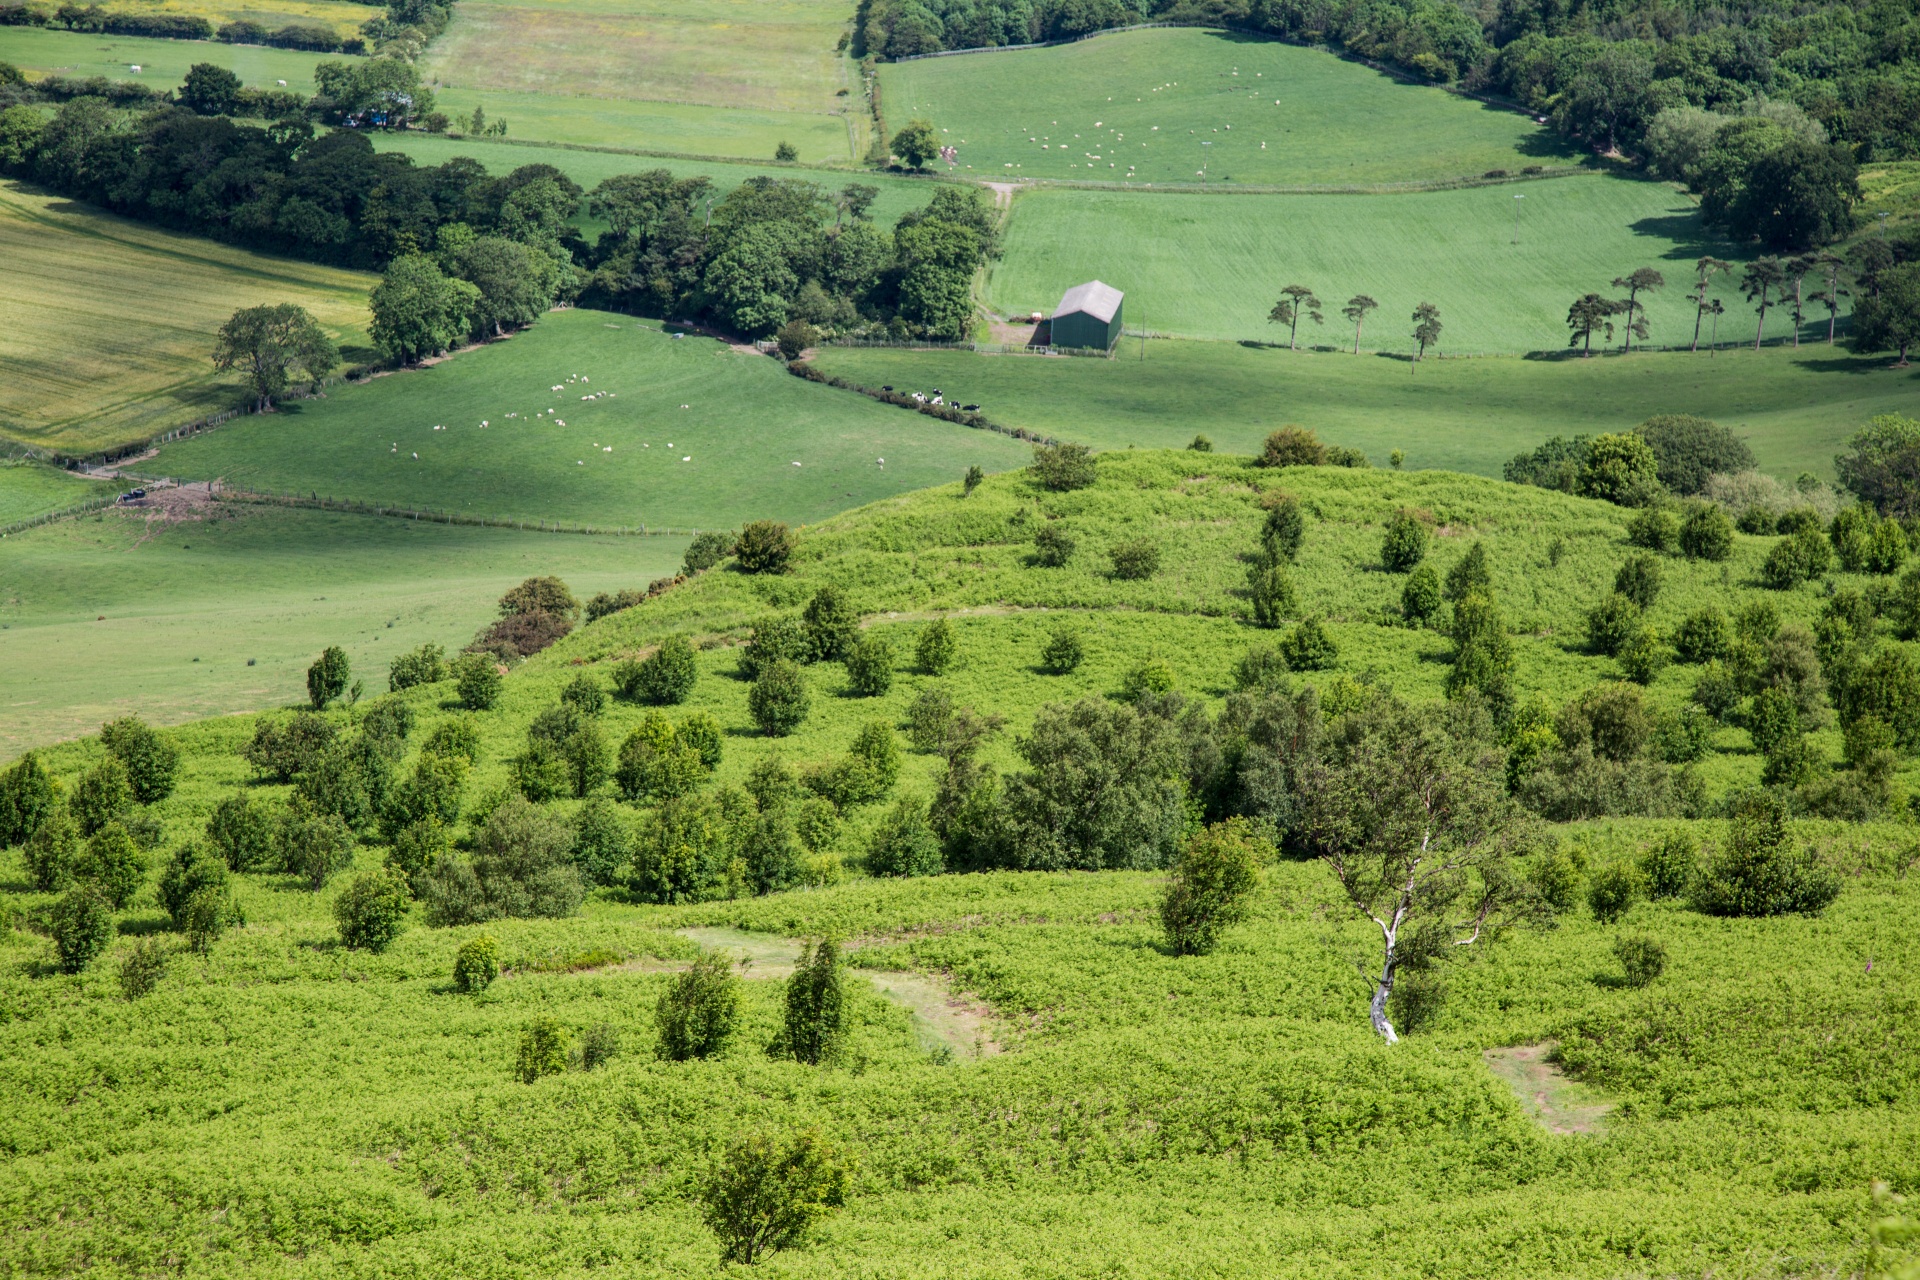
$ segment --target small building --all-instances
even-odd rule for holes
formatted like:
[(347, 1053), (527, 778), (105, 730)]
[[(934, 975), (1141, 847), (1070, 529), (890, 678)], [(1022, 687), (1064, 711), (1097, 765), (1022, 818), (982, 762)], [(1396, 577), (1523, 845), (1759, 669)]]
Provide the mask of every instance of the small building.
[(1121, 336), (1123, 295), (1121, 291), (1096, 280), (1069, 288), (1064, 294), (1051, 319), (1051, 345), (1059, 347), (1086, 348), (1110, 351)]

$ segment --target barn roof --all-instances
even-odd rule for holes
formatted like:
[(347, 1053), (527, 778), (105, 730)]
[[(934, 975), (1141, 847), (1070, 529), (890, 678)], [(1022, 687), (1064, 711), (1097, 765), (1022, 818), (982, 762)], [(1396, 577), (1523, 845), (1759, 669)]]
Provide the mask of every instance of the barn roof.
[(1053, 314), (1055, 318), (1075, 313), (1084, 313), (1104, 322), (1111, 322), (1120, 307), (1124, 295), (1121, 291), (1096, 280), (1068, 288)]

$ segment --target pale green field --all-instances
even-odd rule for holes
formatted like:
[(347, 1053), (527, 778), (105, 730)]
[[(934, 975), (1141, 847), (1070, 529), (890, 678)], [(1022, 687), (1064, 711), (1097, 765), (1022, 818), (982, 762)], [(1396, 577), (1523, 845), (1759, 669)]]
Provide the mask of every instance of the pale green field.
[(24, 461), (0, 461), (0, 526), (88, 501), (107, 489), (101, 483), (58, 468)]
[[(1462, 353), (1555, 350), (1566, 347), (1568, 305), (1586, 291), (1614, 295), (1609, 282), (1645, 265), (1664, 272), (1668, 287), (1647, 300), (1652, 343), (1688, 343), (1694, 312), (1685, 295), (1698, 256), (1736, 257), (1734, 247), (1705, 230), (1690, 199), (1666, 184), (1595, 175), (1458, 190), (1392, 195), (1203, 195), (1041, 189), (1015, 200), (1004, 259), (993, 268), (988, 300), (1005, 314), (1052, 310), (1067, 286), (1095, 277), (1126, 291), (1126, 323), (1184, 337), (1271, 341), (1286, 335), (1266, 320), (1281, 287), (1295, 282), (1314, 289), (1325, 304), (1325, 326), (1301, 322), (1301, 342), (1352, 347), (1355, 333), (1339, 309), (1353, 295), (1365, 293), (1381, 304), (1366, 320), (1361, 348), (1412, 351), (1410, 312), (1423, 300), (1438, 305), (1445, 326), (1440, 349)], [(1754, 319), (1731, 276), (1715, 286), (1728, 307), (1719, 329), (1721, 341), (1752, 340)], [(1768, 314), (1769, 336), (1784, 336), (1788, 322), (1777, 308)], [(1514, 243), (1515, 207), (1519, 208), (1519, 243)]]
[(846, 118), (836, 115), (780, 112), (654, 101), (460, 88), (436, 89), (436, 106), (459, 122), (470, 117), (475, 106), (481, 107), (489, 120), (506, 119), (511, 138), (772, 160), (779, 142), (792, 142), (802, 163), (847, 165), (851, 155)]
[[(352, 0), (268, 0), (264, 3), (250, 4), (242, 0), (116, 0), (110, 7), (114, 13), (197, 15), (206, 18), (216, 29), (228, 22), (251, 19), (273, 30), (293, 23), (329, 27), (342, 37), (358, 35), (361, 24), (383, 12), (382, 6), (357, 3)], [(95, 39), (82, 33), (81, 39)]]
[(1118, 33), (1059, 47), (926, 59), (882, 66), (883, 103), (891, 129), (914, 117), (928, 117), (960, 151), (959, 162), (978, 176), (1145, 182), (1336, 185), (1428, 181), (1477, 176), (1490, 169), (1573, 163), (1572, 153), (1527, 116), (1393, 78), (1326, 52), (1221, 32), (1186, 29)]
[(218, 519), (170, 523), (119, 510), (48, 525), (5, 539), (0, 562), (0, 760), (33, 746), (96, 730), (106, 719), (134, 712), (163, 725), (298, 701), (304, 697), (304, 671), (324, 646), (342, 645), (371, 693), (384, 692), (386, 663), (395, 655), (427, 641), (458, 649), (495, 613), (498, 596), (526, 576), (557, 573), (580, 594), (644, 586), (678, 567), (684, 538), (599, 538), (438, 525), (386, 518), (223, 504)]
[[(282, 88), (303, 94), (313, 93), (312, 69), (318, 61), (346, 59), (349, 55), (318, 53), (207, 41), (192, 41), (89, 34), (0, 25), (0, 61), (12, 62), (30, 75), (55, 74), (70, 77), (103, 76), (111, 80), (138, 82), (156, 90), (178, 88), (191, 64), (206, 62), (230, 69), (250, 88)], [(377, 12), (363, 5), (311, 6), (348, 9), (357, 15), (354, 25)]]

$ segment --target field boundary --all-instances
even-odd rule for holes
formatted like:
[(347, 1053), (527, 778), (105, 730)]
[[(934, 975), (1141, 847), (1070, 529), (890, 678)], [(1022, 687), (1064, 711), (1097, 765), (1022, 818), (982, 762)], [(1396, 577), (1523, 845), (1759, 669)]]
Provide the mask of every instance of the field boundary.
[(456, 525), (509, 529), (525, 532), (624, 537), (693, 536), (700, 530), (668, 526), (617, 527), (584, 525), (552, 520), (525, 520), (420, 508), (319, 495), (314, 490), (305, 495), (257, 489), (221, 481), (214, 493), (214, 500), (310, 509)]
[[(456, 134), (435, 134), (412, 129), (405, 131), (412, 136), (517, 147), (554, 149), (664, 159), (674, 159), (760, 168), (790, 169), (795, 171), (846, 174), (871, 172), (873, 166), (816, 164), (800, 161), (785, 161), (594, 144), (543, 141), (529, 138), (504, 138), (472, 139)], [(887, 177), (968, 185), (979, 185), (974, 181), (931, 171), (919, 172), (883, 169)], [(835, 114), (851, 116), (847, 113), (829, 113), (828, 119)]]
[(1102, 182), (1077, 179), (1025, 178), (1017, 180), (1020, 187), (1163, 194), (1250, 195), (1378, 195), (1415, 194), (1496, 186), (1555, 179), (1602, 176), (1606, 171), (1582, 166), (1561, 166), (1534, 173), (1511, 173), (1376, 184), (1311, 184), (1159, 183)]
[(118, 493), (96, 497), (80, 503), (16, 521), (0, 527), (0, 539), (47, 524), (78, 517), (115, 505), (119, 497)]
[[(806, 380), (863, 395), (880, 402), (915, 411), (927, 416), (976, 429), (990, 431), (1017, 439), (1050, 446), (1059, 443), (1054, 438), (1040, 435), (1025, 428), (1007, 426), (993, 421), (982, 414), (943, 404), (937, 405), (911, 395), (884, 388), (874, 388), (834, 375), (825, 374), (803, 358), (787, 364), (789, 373)], [(926, 349), (972, 350), (973, 343), (880, 344), (875, 345), (917, 346)]]

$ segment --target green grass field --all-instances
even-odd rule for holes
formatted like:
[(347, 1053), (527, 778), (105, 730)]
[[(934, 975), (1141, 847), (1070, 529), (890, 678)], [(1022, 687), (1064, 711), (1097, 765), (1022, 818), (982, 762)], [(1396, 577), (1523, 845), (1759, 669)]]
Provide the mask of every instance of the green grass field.
[(981, 405), (993, 419), (1110, 449), (1178, 447), (1204, 432), (1222, 449), (1253, 452), (1267, 433), (1289, 422), (1314, 428), (1328, 441), (1363, 448), (1380, 467), (1394, 448), (1405, 450), (1409, 467), (1442, 467), (1497, 476), (1505, 460), (1553, 435), (1620, 431), (1659, 413), (1692, 413), (1720, 420), (1746, 438), (1763, 468), (1790, 480), (1804, 470), (1831, 477), (1833, 455), (1857, 428), (1877, 413), (1909, 413), (1920, 391), (1920, 371), (1892, 369), (1886, 357), (1861, 358), (1821, 345), (1697, 354), (1655, 352), (1600, 358), (1429, 360), (1412, 369), (1404, 358), (1254, 348), (1221, 342), (1150, 341), (1142, 363), (1139, 342), (1126, 340), (1117, 359), (1052, 359), (942, 351), (826, 348), (816, 360), (822, 369), (868, 385), (935, 386)]
[(881, 67), (882, 97), (890, 126), (897, 129), (913, 116), (931, 119), (975, 176), (1171, 183), (1338, 185), (1413, 182), (1476, 177), (1489, 169), (1572, 162), (1573, 154), (1527, 116), (1389, 77), (1323, 51), (1216, 31), (1173, 29), (1120, 33), (1058, 47), (926, 59)]
[[(135, 81), (157, 90), (178, 88), (192, 64), (206, 62), (230, 69), (249, 87), (268, 89), (282, 87), (303, 94), (312, 94), (312, 67), (321, 60), (350, 58), (343, 54), (322, 54), (258, 46), (76, 33), (0, 25), (0, 61), (12, 62), (30, 74), (55, 74), (71, 77), (103, 76), (111, 80)], [(342, 11), (340, 18), (351, 17), (353, 27), (379, 11), (362, 5), (323, 3), (298, 7)]]
[[(764, 516), (797, 522), (960, 475), (972, 463), (997, 471), (1026, 461), (1028, 447), (1002, 435), (959, 427), (794, 378), (778, 362), (701, 338), (669, 339), (656, 323), (578, 309), (549, 314), (530, 331), (426, 370), (393, 375), (167, 446), (148, 467), (184, 478), (224, 478), (237, 484), (528, 520), (545, 519), (621, 526), (724, 527)], [(583, 395), (603, 390), (613, 397), (583, 403)]]
[(7, 263), (8, 284), (0, 303), (0, 437), (44, 448), (81, 452), (109, 447), (235, 406), (239, 399), (231, 375), (216, 375), (208, 358), (217, 329), (238, 307), (291, 301), (306, 307), (335, 338), (351, 348), (365, 344), (366, 296), (375, 279), (361, 273), (264, 256), (122, 219), (9, 182), (0, 183), (0, 260)]
[(844, 6), (824, 0), (789, 0), (751, 5), (742, 0), (584, 0), (560, 6), (540, 0), (472, 0), (459, 6), (449, 29), (429, 50), (422, 67), (454, 106), (480, 101), (490, 113), (507, 117), (516, 136), (768, 158), (781, 140), (793, 141), (807, 161), (854, 159), (842, 113), (860, 108), (858, 96), (835, 94), (856, 84), (835, 46), (851, 15)]
[(0, 461), (0, 526), (48, 512), (70, 507), (93, 498), (105, 489), (101, 483), (60, 469), (35, 463)]
[[(1439, 306), (1444, 326), (1440, 349), (1468, 353), (1564, 349), (1568, 305), (1585, 291), (1613, 294), (1608, 282), (1645, 265), (1662, 271), (1669, 285), (1646, 302), (1653, 343), (1686, 345), (1692, 338), (1693, 310), (1685, 297), (1698, 256), (1740, 257), (1733, 247), (1704, 231), (1691, 200), (1667, 185), (1595, 175), (1452, 191), (1391, 195), (1213, 195), (1041, 190), (1016, 197), (1003, 258), (993, 269), (987, 300), (1007, 315), (1052, 310), (1068, 286), (1095, 277), (1126, 291), (1126, 323), (1184, 337), (1272, 341), (1278, 330), (1266, 320), (1282, 286), (1298, 282), (1314, 289), (1325, 304), (1323, 327), (1302, 319), (1301, 342), (1351, 347), (1355, 334), (1339, 310), (1350, 296), (1366, 293), (1381, 305), (1365, 321), (1364, 349), (1412, 351), (1410, 312), (1423, 300)], [(1728, 305), (1720, 326), (1721, 341), (1752, 340), (1755, 317), (1731, 277), (1721, 276), (1715, 289)], [(1776, 310), (1768, 315), (1769, 336), (1786, 335), (1789, 321)], [(1515, 207), (1520, 209), (1519, 244), (1513, 244)]]
[(133, 711), (166, 724), (277, 705), (302, 697), (305, 671), (322, 646), (342, 644), (373, 691), (385, 690), (385, 664), (394, 654), (427, 641), (458, 649), (492, 616), (499, 594), (528, 575), (559, 574), (582, 594), (644, 586), (677, 568), (685, 539), (547, 535), (225, 503), (214, 508), (221, 518), (168, 523), (121, 510), (45, 526), (6, 539), (0, 555), (0, 624), (9, 661), (0, 665), (0, 756), (95, 730), (104, 720)]
[[(1859, 1269), (1874, 1178), (1911, 1190), (1920, 1178), (1915, 889), (1905, 825), (1800, 822), (1792, 833), (1845, 873), (1840, 897), (1819, 919), (1720, 920), (1662, 901), (1603, 925), (1582, 904), (1446, 968), (1450, 997), (1434, 1025), (1389, 1048), (1372, 1036), (1353, 962), (1379, 943), (1316, 862), (1272, 864), (1249, 916), (1210, 957), (1173, 957), (1160, 942), (1157, 872), (978, 874), (846, 883), (752, 899), (658, 908), (603, 890), (574, 919), (490, 922), (508, 972), (478, 999), (450, 990), (453, 951), (483, 929), (411, 927), (381, 956), (339, 947), (330, 909), (350, 874), (316, 894), (275, 872), (235, 877), (246, 920), (198, 957), (179, 948), (149, 886), (119, 918), (120, 938), (81, 976), (54, 973), (46, 940), (18, 927), (0, 936), (0, 1145), (0, 1260), (13, 1270), (576, 1275), (728, 1275), (694, 1197), (704, 1171), (734, 1135), (818, 1127), (860, 1159), (847, 1205), (809, 1243), (762, 1264), (779, 1276), (1577, 1277), (1850, 1275)], [(1311, 517), (1296, 573), (1305, 608), (1324, 611), (1343, 651), (1335, 678), (1369, 670), (1408, 699), (1437, 697), (1444, 640), (1375, 620), (1400, 581), (1375, 569), (1382, 521), (1397, 507), (1419, 506), (1452, 531), (1431, 552), (1442, 571), (1481, 536), (1515, 629), (1519, 686), (1561, 699), (1612, 673), (1564, 632), (1623, 556), (1624, 510), (1462, 475), (1256, 470), (1226, 455), (1137, 454), (1103, 459), (1096, 488), (1053, 495), (1018, 474), (893, 498), (809, 529), (793, 575), (773, 582), (718, 570), (585, 630), (514, 672), (496, 709), (466, 716), (482, 737), (470, 798), (501, 786), (529, 722), (568, 681), (674, 631), (719, 638), (831, 581), (902, 651), (930, 613), (954, 611), (960, 659), (945, 681), (957, 698), (1027, 728), (1039, 704), (1112, 691), (1129, 666), (1156, 654), (1210, 711), (1251, 631), (1229, 589), (1260, 524), (1256, 486), (1295, 492)], [(788, 938), (833, 933), (857, 943), (855, 970), (953, 993), (1001, 1053), (930, 1053), (926, 1023), (851, 982), (852, 1031), (841, 1063), (818, 1069), (768, 1057), (781, 991), (762, 964), (749, 970), (741, 1035), (722, 1057), (681, 1065), (656, 1059), (655, 1002), (695, 948), (680, 929), (755, 930), (767, 958)], [(704, 649), (692, 701), (728, 731), (714, 787), (737, 784), (770, 752), (801, 764), (843, 751), (862, 720), (896, 721), (928, 677), (904, 667), (884, 699), (845, 698), (838, 666), (810, 667), (814, 714), (777, 744), (749, 729), (731, 651)], [(171, 844), (198, 836), (213, 805), (240, 789), (276, 805), (287, 788), (249, 783), (238, 754), (252, 721), (232, 718), (173, 730), (184, 757), (180, 789), (154, 809)], [(1585, 1049), (1578, 1087), (1611, 1110), (1596, 1133), (1549, 1134), (1482, 1055), (1550, 1041)], [(616, 1030), (621, 1052), (604, 1066), (520, 1085), (512, 1076), (521, 1030), (537, 1017)], [(1737, 605), (1771, 540), (1740, 537), (1727, 569), (1668, 560), (1657, 625), (1706, 599)], [(1632, 856), (1678, 824), (1616, 818), (1546, 832), (1603, 864)], [(1166, 569), (1149, 582), (1115, 582), (1098, 570), (1101, 546), (1143, 533), (1162, 542)], [(135, 1003), (118, 995), (117, 962), (145, 936), (175, 947), (159, 989)], [(1089, 662), (1069, 677), (1035, 672), (1038, 642), (1068, 609), (1088, 632)], [(1624, 986), (1610, 948), (1623, 929), (1663, 939), (1667, 973), (1644, 991)], [(1034, 522), (1050, 515), (1083, 540), (1077, 562), (1053, 571), (1024, 564)], [(1757, 772), (1742, 729), (1721, 729), (1706, 769), (1714, 795)], [(851, 874), (888, 799), (852, 810), (827, 850)], [(0, 855), (0, 902), (30, 914), (46, 906), (15, 851)], [(408, 750), (451, 713), (446, 684), (403, 694), (420, 719)], [(70, 785), (102, 754), (91, 740), (44, 752), (48, 767)], [(925, 796), (937, 760), (907, 752), (897, 793)], [(1822, 597), (1814, 587), (1765, 595), (1791, 620), (1811, 617)], [(615, 702), (603, 727), (618, 742), (644, 711)], [(1686, 681), (1670, 670), (1651, 696), (1676, 706)], [(986, 752), (1012, 766), (1011, 733)], [(383, 859), (369, 841), (355, 870)]]

